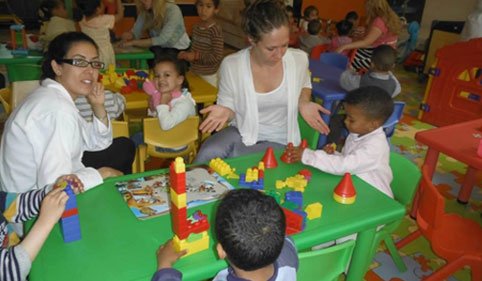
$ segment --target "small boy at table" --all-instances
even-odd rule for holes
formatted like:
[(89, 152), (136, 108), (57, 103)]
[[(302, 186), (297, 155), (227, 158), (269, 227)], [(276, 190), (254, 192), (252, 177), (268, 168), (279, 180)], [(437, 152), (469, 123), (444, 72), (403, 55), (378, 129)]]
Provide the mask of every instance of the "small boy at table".
[[(296, 273), (298, 266), (298, 258), (296, 249), (293, 242), (285, 236), (285, 216), (275, 199), (256, 190), (246, 189), (230, 190), (222, 199), (216, 213), (215, 224), (215, 231), (218, 242), (216, 248), (219, 257), (228, 261), (229, 267), (219, 272), (213, 280), (217, 281), (226, 280), (296, 280)], [(158, 269), (151, 281), (169, 281), (181, 280), (182, 273), (170, 267), (181, 256), (186, 252), (176, 253), (170, 240), (164, 244), (158, 249)]]
[(357, 176), (393, 199), (393, 195), (390, 185), (393, 176), (389, 163), (389, 158), (390, 148), (384, 132), (382, 126), (392, 113), (393, 109), (393, 102), (390, 96), (381, 88), (374, 86), (368, 86), (359, 88), (348, 93), (344, 101), (344, 105), (346, 113), (345, 125), (349, 132), (347, 139), (341, 153), (335, 151), (329, 144), (322, 150), (317, 150), (303, 149), (294, 147), (291, 152), (293, 161), (297, 161), (301, 160), (303, 164), (309, 165), (331, 174), (342, 175), (345, 173), (350, 173)]

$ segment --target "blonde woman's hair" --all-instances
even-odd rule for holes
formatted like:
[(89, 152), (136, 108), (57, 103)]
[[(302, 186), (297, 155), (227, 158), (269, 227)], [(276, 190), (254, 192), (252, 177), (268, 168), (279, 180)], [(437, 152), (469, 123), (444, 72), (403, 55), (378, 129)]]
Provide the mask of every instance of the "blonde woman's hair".
[(398, 35), (401, 31), (401, 24), (399, 16), (395, 13), (386, 0), (366, 0), (365, 7), (366, 5), (366, 13), (368, 26), (370, 26), (373, 21), (378, 17), (382, 18), (391, 33)]
[(149, 15), (149, 12), (152, 17), (149, 21), (147, 21), (145, 27), (144, 25), (143, 31), (146, 31), (153, 28), (158, 28), (162, 27), (165, 16), (166, 7), (166, 3), (170, 1), (168, 0), (152, 0), (152, 5), (151, 10), (145, 10), (144, 5), (139, 1), (141, 0), (136, 0), (136, 5), (138, 13), (139, 14), (143, 12), (145, 12), (145, 16)]

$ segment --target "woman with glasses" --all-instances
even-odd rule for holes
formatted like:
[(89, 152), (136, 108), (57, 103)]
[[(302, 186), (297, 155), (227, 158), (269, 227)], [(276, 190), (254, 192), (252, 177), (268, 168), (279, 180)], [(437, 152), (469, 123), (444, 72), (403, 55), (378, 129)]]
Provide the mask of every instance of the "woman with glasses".
[[(5, 191), (20, 192), (41, 188), (47, 184), (52, 183), (61, 175), (75, 173), (83, 184), (86, 190), (102, 183), (105, 178), (130, 172), (135, 150), (132, 142), (126, 138), (112, 139), (110, 120), (104, 107), (104, 88), (98, 81), (99, 70), (105, 66), (99, 59), (98, 47), (91, 38), (80, 32), (62, 33), (52, 41), (44, 58), (40, 86), (31, 94), (24, 101), (10, 116), (5, 126), (0, 146), (0, 189)], [(86, 122), (73, 102), (79, 97), (86, 97), (92, 106), (93, 116), (92, 122)]]

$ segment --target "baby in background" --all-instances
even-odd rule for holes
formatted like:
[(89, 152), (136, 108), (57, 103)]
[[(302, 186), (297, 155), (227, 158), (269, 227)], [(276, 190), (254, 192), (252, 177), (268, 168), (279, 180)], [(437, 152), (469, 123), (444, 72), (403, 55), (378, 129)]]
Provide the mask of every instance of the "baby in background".
[(390, 148), (384, 132), (382, 126), (392, 113), (394, 108), (393, 101), (389, 95), (381, 88), (374, 86), (366, 86), (350, 91), (343, 102), (346, 113), (346, 117), (344, 121), (346, 127), (349, 133), (341, 153), (334, 150), (330, 144), (326, 145), (324, 149), (314, 151), (310, 149), (303, 149), (295, 147), (291, 151), (294, 161), (301, 160), (303, 164), (309, 165), (331, 174), (342, 175), (345, 173), (350, 173), (356, 175), (388, 196), (393, 198), (393, 193), (390, 186), (392, 179), (392, 173), (389, 163), (389, 158)]
[(311, 5), (307, 7), (306, 7), (303, 12), (303, 18), (300, 19), (300, 26), (301, 32), (308, 32), (308, 23), (313, 20), (318, 20), (319, 22), (319, 12), (317, 8), (315, 6)]
[(318, 20), (311, 20), (308, 24), (308, 33), (307, 33), (300, 35), (299, 39), (300, 49), (301, 49), (309, 54), (310, 54), (313, 47), (318, 46), (316, 45), (326, 44), (330, 43), (330, 40), (319, 34), (322, 26), (321, 27), (321, 22)]
[[(338, 35), (333, 36), (331, 40), (331, 44), (329, 50), (333, 52), (339, 47), (348, 44), (352, 42), (352, 40), (349, 36), (350, 33), (352, 29), (352, 25), (349, 21), (343, 20), (336, 24), (337, 34)], [(341, 53), (347, 56), (348, 56), (349, 50), (346, 50)]]
[(396, 50), (387, 45), (380, 45), (374, 49), (371, 62), (371, 66), (368, 72), (364, 74), (359, 74), (349, 69), (343, 72), (340, 78), (340, 84), (342, 88), (348, 91), (364, 86), (377, 86), (383, 89), (393, 98), (401, 92), (401, 87), (399, 82), (392, 72), (395, 66), (397, 58)]
[(192, 33), (192, 45), (190, 51), (181, 51), (178, 57), (191, 63), (191, 71), (199, 76), (215, 87), (217, 87), (217, 72), (223, 58), (224, 42), (222, 30), (221, 26), (217, 24), (214, 18), (219, 10), (219, 6), (220, 0), (196, 0), (196, 4), (197, 12), (201, 20), (199, 24), (194, 25)]
[(101, 0), (79, 0), (78, 5), (84, 16), (83, 17), (79, 24), (82, 32), (85, 33), (95, 41), (99, 48), (99, 52), (100, 60), (104, 62), (106, 66), (113, 65), (115, 66), (115, 56), (113, 47), (110, 40), (110, 30), (114, 28), (114, 24), (122, 19), (124, 14), (124, 9), (121, 0), (117, 0), (117, 14), (114, 15), (104, 14), (105, 7)]
[(58, 35), (65, 32), (76, 31), (76, 27), (74, 21), (68, 18), (68, 14), (65, 8), (64, 2), (61, 0), (44, 0), (40, 5), (38, 10), (38, 14), (39, 18), (42, 23), (40, 30), (40, 34), (39, 39), (43, 43), (43, 47), (44, 51), (46, 51), (50, 42)]

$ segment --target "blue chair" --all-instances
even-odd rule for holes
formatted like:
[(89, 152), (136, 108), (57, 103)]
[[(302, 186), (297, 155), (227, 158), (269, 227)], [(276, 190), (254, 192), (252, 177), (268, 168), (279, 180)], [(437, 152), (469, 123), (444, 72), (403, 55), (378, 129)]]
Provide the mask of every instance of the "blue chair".
[(383, 125), (383, 128), (387, 137), (387, 139), (390, 139), (392, 135), (393, 135), (395, 130), (395, 126), (400, 120), (402, 116), (405, 105), (405, 102), (398, 101), (394, 101), (394, 109), (391, 115), (388, 119)]
[(344, 70), (346, 69), (349, 62), (349, 58), (346, 56), (342, 54), (333, 52), (325, 52), (320, 55), (320, 61), (324, 64), (331, 65)]

